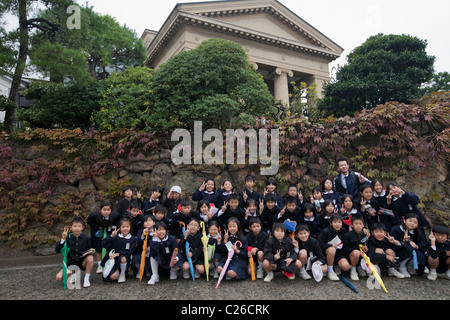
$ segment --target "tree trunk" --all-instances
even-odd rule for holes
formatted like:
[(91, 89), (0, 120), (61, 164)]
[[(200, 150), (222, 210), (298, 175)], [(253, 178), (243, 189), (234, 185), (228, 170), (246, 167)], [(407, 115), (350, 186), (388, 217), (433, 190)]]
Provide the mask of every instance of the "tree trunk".
[(19, 94), (19, 90), (29, 51), (29, 36), (28, 31), (27, 8), (27, 0), (18, 0), (19, 5), (18, 9), (19, 17), (19, 53), (13, 77), (9, 96), (9, 100), (15, 104), (7, 107), (6, 109), (4, 125), (4, 130), (8, 133), (12, 133), (15, 116), (16, 102)]

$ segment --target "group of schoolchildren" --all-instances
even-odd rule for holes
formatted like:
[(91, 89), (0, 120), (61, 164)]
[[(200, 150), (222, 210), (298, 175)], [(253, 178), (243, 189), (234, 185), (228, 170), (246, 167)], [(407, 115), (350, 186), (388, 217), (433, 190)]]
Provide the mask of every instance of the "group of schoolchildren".
[[(355, 281), (372, 273), (365, 263), (364, 255), (368, 256), (376, 269), (387, 269), (390, 276), (403, 278), (426, 273), (429, 280), (436, 280), (438, 272), (450, 279), (450, 251), (449, 228), (443, 225), (434, 225), (427, 239), (424, 231), (431, 225), (418, 208), (419, 199), (415, 194), (403, 191), (394, 181), (384, 185), (380, 179), (369, 180), (359, 173), (350, 171), (347, 160), (339, 159), (337, 163), (339, 174), (334, 178), (323, 179), (321, 187), (314, 188), (310, 197), (305, 197), (296, 185), (290, 185), (285, 196), (277, 194), (277, 182), (273, 179), (266, 179), (264, 191), (261, 195), (254, 189), (255, 181), (251, 174), (245, 178), (245, 189), (237, 193), (230, 181), (226, 181), (216, 190), (214, 179), (207, 179), (192, 195), (192, 201), (198, 202), (195, 210), (190, 200), (181, 198), (182, 192), (180, 186), (173, 186), (165, 198), (163, 188), (155, 187), (149, 197), (144, 197), (130, 187), (123, 188), (124, 198), (117, 203), (115, 211), (110, 201), (101, 202), (99, 211), (89, 215), (86, 222), (90, 227), (91, 237), (82, 233), (86, 223), (80, 218), (74, 218), (69, 229), (63, 231), (61, 240), (55, 248), (58, 253), (65, 244), (70, 248), (67, 259), (67, 265), (76, 265), (86, 271), (83, 286), (88, 287), (95, 256), (98, 263), (96, 273), (102, 273), (103, 281), (126, 281), (130, 269), (136, 277), (149, 276), (148, 284), (153, 285), (159, 281), (159, 274), (162, 269), (168, 270), (170, 279), (200, 277), (207, 271), (216, 280), (223, 271), (227, 279), (246, 279), (250, 276), (269, 282), (274, 279), (274, 271), (280, 271), (290, 279), (294, 279), (296, 273), (303, 279), (321, 280), (324, 275), (331, 280), (339, 280), (334, 268), (338, 266), (342, 274)], [(223, 270), (230, 250), (235, 251), (225, 271)], [(204, 245), (201, 239), (206, 232), (209, 245)], [(56, 275), (58, 280), (63, 280), (63, 270)], [(205, 254), (209, 262), (205, 266)]]

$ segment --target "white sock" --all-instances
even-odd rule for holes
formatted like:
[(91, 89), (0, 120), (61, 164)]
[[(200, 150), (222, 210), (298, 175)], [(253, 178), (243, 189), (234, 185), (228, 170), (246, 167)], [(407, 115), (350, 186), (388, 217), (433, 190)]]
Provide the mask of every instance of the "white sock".
[(430, 273), (436, 273), (436, 269), (431, 269), (430, 267)]
[(152, 257), (150, 257), (150, 262), (152, 273), (152, 275), (156, 276), (160, 275), (158, 273), (158, 269), (159, 265), (157, 261)]
[(85, 278), (83, 279), (87, 280), (85, 279), (89, 280), (90, 279), (90, 275), (91, 274), (87, 273), (85, 274)]
[(258, 269), (263, 269), (263, 263), (259, 261), (258, 262)]
[(351, 271), (356, 271), (356, 266), (351, 266)]
[(120, 274), (125, 274), (127, 263), (120, 263)]
[(400, 262), (400, 268), (405, 268), (407, 263), (410, 259), (411, 258), (408, 258)]
[(327, 269), (328, 272), (333, 272), (334, 270), (333, 271), (333, 266), (329, 266), (328, 264)]

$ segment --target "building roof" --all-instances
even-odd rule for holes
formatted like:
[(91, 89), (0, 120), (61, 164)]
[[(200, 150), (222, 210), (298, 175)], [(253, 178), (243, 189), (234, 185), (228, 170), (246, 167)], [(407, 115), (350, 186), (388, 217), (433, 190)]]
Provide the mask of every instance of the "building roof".
[[(167, 48), (170, 42), (183, 26), (190, 25), (228, 35), (283, 48), (310, 55), (319, 56), (331, 62), (339, 57), (344, 49), (331, 40), (286, 7), (276, 0), (231, 0), (227, 1), (215, 1), (182, 3), (177, 4), (161, 28), (155, 35), (153, 30), (153, 38), (147, 47), (148, 58), (145, 64), (150, 67)], [(282, 34), (275, 32), (268, 28), (256, 30), (250, 22), (262, 14), (266, 14), (276, 24), (279, 30), (285, 30)], [(249, 16), (248, 23), (235, 24), (233, 17)]]

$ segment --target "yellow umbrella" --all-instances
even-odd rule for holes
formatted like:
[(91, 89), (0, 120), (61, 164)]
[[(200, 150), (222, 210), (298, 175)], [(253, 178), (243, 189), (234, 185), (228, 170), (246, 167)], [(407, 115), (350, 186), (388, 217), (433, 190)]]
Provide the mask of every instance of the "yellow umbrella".
[(208, 282), (209, 280), (209, 268), (208, 249), (208, 244), (209, 240), (206, 234), (205, 227), (205, 223), (202, 221), (200, 221), (200, 226), (201, 224), (202, 230), (203, 235), (201, 239), (201, 240), (205, 249), (204, 254), (205, 267), (205, 271), (207, 279)]
[(387, 294), (388, 292), (380, 276), (375, 268), (371, 262), (369, 257), (366, 255), (362, 249), (362, 245), (360, 243), (359, 247), (361, 252), (363, 252), (364, 259), (366, 263), (366, 264), (372, 272), (375, 278), (384, 290)]
[[(255, 273), (254, 260), (252, 255), (250, 255), (249, 260), (249, 262), (251, 270), (251, 277), (252, 281), (255, 281), (256, 280)], [(248, 252), (250, 252), (253, 248), (254, 247), (248, 246)]]

